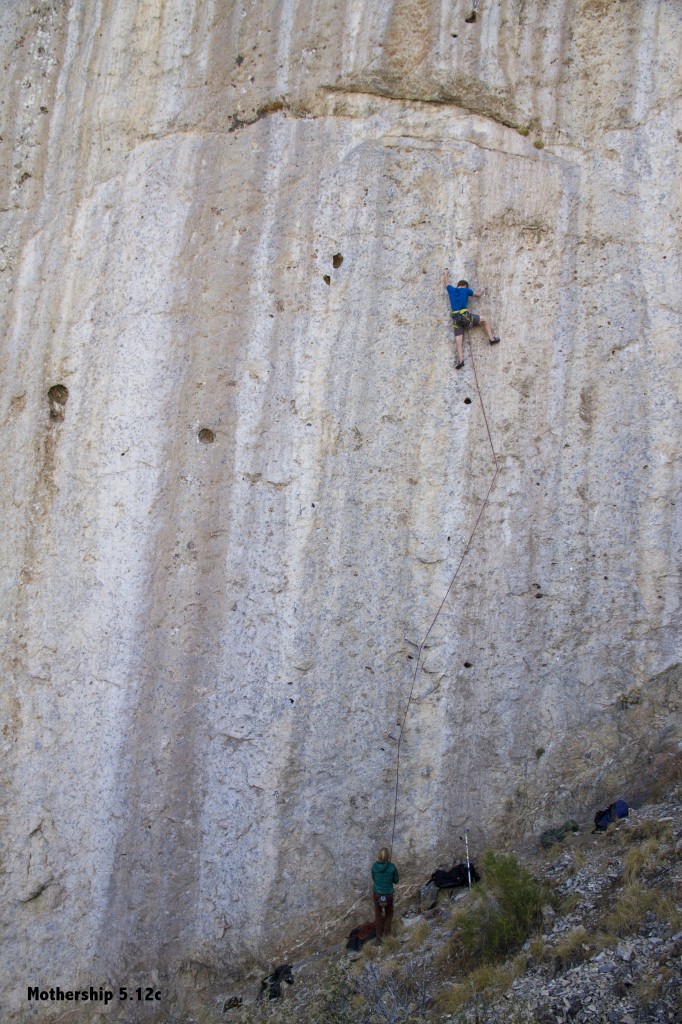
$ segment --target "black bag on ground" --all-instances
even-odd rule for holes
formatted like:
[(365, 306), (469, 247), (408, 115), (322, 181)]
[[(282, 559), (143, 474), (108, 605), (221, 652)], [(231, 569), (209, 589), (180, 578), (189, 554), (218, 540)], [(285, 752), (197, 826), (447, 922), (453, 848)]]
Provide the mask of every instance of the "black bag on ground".
[(294, 982), (292, 970), (292, 965), (283, 964), (279, 966), (266, 978), (261, 983), (261, 989), (258, 998), (267, 998), (272, 1000), (280, 997), (282, 992), (282, 983), (285, 982), (290, 985)]
[[(463, 886), (468, 886), (469, 883), (466, 863), (461, 863), (454, 866), (450, 870), (439, 869), (434, 872), (429, 881), (433, 881), (438, 888), (451, 888)], [(473, 862), (470, 862), (469, 869), (472, 883), (481, 880)]]

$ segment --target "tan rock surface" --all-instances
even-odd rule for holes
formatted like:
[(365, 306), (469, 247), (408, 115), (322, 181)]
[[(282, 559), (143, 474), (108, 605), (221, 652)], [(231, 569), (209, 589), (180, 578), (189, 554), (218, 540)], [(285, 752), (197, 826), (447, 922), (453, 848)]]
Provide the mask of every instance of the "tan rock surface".
[(1, 14), (0, 421), (2, 428), (2, 827), (3, 1001), (13, 1022), (30, 1018), (25, 987), (160, 984), (167, 998), (283, 954), (322, 922), (335, 922), (363, 892), (374, 851), (391, 833), (398, 733), (419, 645), (448, 587), (494, 471), (471, 363), (457, 375), (441, 269), (487, 290), (472, 308), (487, 312), (503, 343), (491, 349), (477, 330), (470, 339), (500, 471), (471, 550), (429, 639), (403, 735), (395, 855), (409, 881), (454, 855), (465, 827), (478, 848), (504, 833), (530, 835), (615, 797), (657, 749), (680, 742), (679, 516), (681, 9), (675, 0), (482, 0), (470, 25), (470, 2), (207, 0), (6, 0)]

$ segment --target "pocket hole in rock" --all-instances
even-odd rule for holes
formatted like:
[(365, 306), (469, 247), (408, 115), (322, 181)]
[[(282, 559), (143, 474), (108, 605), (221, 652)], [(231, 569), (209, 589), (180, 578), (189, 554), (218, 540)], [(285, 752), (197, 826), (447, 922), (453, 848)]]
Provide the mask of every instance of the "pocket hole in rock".
[(338, 269), (342, 265), (343, 259), (343, 255), (340, 253), (336, 253), (333, 257), (333, 261), (332, 259), (334, 269)]
[(199, 430), (197, 436), (199, 441), (204, 444), (212, 444), (215, 440), (215, 434), (211, 429), (207, 428), (203, 428)]
[(47, 393), (50, 409), (50, 417), (55, 420), (63, 420), (65, 413), (65, 409), (69, 394), (67, 388), (61, 384), (51, 386)]

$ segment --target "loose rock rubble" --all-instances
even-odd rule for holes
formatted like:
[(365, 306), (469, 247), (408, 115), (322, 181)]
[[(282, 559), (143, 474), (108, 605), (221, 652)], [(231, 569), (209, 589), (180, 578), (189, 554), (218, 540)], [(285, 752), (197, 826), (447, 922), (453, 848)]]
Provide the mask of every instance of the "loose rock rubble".
[[(678, 789), (665, 804), (649, 805), (608, 829), (607, 834), (584, 834), (567, 843), (564, 852), (541, 872), (564, 902), (568, 896), (572, 911), (562, 916), (546, 907), (541, 942), (528, 941), (523, 950), (528, 956), (527, 971), (513, 982), (509, 990), (486, 1007), (483, 997), (458, 1014), (444, 1015), (439, 1019), (471, 1024), (566, 1024), (671, 1024), (682, 1020), (682, 934), (680, 890), (681, 827)], [(630, 933), (615, 940), (606, 938), (606, 920), (629, 881), (624, 875), (628, 854), (648, 836), (657, 838), (650, 862), (642, 865), (640, 875), (644, 889), (670, 899), (669, 920), (660, 920), (648, 909)], [(572, 936), (570, 956), (565, 952)]]

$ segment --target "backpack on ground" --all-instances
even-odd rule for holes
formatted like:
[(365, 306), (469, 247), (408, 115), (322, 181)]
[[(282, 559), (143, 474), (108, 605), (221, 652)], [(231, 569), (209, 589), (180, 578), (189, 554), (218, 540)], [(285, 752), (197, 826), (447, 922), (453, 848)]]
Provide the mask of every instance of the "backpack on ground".
[[(469, 875), (466, 863), (461, 863), (448, 870), (438, 869), (434, 872), (429, 881), (433, 881), (437, 888), (451, 888), (469, 885)], [(473, 862), (470, 861), (469, 870), (472, 883), (480, 881), (480, 877)]]
[(597, 812), (594, 818), (595, 831), (605, 831), (611, 823), (619, 819), (629, 816), (629, 807), (625, 800), (619, 799), (610, 805), (607, 809)]
[(369, 921), (352, 930), (348, 938), (346, 948), (350, 950), (359, 951), (365, 942), (376, 937), (375, 925)]

